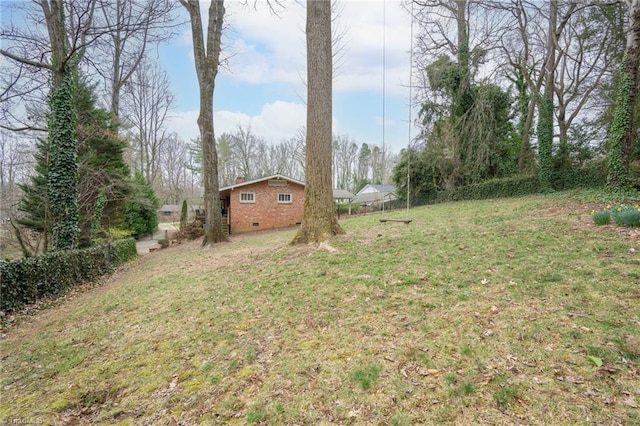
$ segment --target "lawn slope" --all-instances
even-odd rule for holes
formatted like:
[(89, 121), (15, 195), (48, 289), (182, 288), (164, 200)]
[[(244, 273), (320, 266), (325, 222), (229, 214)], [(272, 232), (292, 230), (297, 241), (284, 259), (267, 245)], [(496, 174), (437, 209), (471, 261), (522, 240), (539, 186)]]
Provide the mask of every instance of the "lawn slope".
[(557, 196), (455, 203), (411, 209), (412, 224), (379, 223), (375, 214), (341, 222), (348, 234), (330, 241), (333, 250), (287, 246), (295, 231), (271, 232), (233, 238), (233, 242), (202, 250), (196, 242), (157, 252), (139, 259), (103, 283), (56, 306), (20, 320), (5, 331), (2, 340), (2, 405), (0, 419), (38, 419), (47, 424), (356, 424), (640, 424), (640, 378), (640, 239), (613, 226), (595, 227), (589, 220), (591, 207)]

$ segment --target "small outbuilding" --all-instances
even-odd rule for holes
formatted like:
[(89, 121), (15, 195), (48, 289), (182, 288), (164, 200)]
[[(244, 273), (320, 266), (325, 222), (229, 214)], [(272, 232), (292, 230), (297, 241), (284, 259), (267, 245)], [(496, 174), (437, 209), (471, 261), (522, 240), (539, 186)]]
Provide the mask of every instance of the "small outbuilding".
[(181, 205), (165, 204), (158, 211), (158, 217), (160, 221), (177, 221), (180, 219), (181, 211)]

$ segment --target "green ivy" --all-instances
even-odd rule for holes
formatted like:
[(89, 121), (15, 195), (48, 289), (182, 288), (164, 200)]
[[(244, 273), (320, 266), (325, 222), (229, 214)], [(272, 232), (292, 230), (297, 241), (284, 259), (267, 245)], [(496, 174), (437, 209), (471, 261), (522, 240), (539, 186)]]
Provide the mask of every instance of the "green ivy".
[(110, 272), (117, 266), (137, 256), (135, 239), (129, 238), (102, 245), (80, 250), (68, 250), (54, 251), (43, 255), (12, 261), (0, 260), (0, 311), (7, 312), (14, 311), (27, 304), (32, 303), (43, 297), (50, 297), (62, 294), (69, 288), (94, 280), (103, 275)]
[(91, 225), (91, 237), (92, 241), (96, 240), (99, 231), (100, 231), (104, 209), (107, 201), (104, 191), (100, 191), (96, 199), (95, 204), (93, 218)]
[(629, 98), (631, 86), (631, 80), (628, 75), (624, 75), (619, 85), (614, 116), (612, 126), (609, 133), (608, 150), (608, 166), (607, 185), (611, 188), (622, 188), (628, 186), (628, 173), (625, 165), (623, 153), (623, 143), (624, 137), (630, 122), (630, 117)]
[(538, 136), (538, 153), (539, 165), (538, 176), (540, 183), (540, 188), (543, 192), (551, 190), (552, 170), (552, 156), (553, 134), (553, 101), (541, 95), (539, 102), (539, 116), (537, 128)]
[(48, 191), (53, 227), (53, 250), (60, 250), (77, 248), (80, 230), (79, 226), (78, 183), (78, 152), (76, 138), (76, 117), (74, 101), (74, 93), (76, 82), (76, 74), (72, 66), (67, 65), (62, 81), (51, 88), (49, 99), (48, 134), (50, 157)]
[(511, 197), (523, 196), (533, 194), (539, 192), (540, 188), (538, 178), (534, 175), (518, 175), (510, 177), (489, 180), (475, 184), (465, 185), (458, 188), (452, 191), (442, 191), (437, 193), (436, 202), (456, 201), (465, 200)]

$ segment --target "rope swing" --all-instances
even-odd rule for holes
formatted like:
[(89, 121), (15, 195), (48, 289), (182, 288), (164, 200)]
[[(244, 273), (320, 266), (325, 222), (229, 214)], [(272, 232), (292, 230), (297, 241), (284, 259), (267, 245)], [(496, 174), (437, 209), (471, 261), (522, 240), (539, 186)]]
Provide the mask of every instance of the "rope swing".
[[(409, 83), (408, 129), (407, 166), (407, 182), (406, 211), (405, 219), (394, 219), (382, 218), (378, 220), (382, 223), (391, 222), (401, 222), (408, 225), (413, 220), (409, 218), (410, 200), (410, 173), (412, 150), (411, 151), (412, 133), (412, 74), (413, 58), (414, 18), (413, 20), (414, 7), (413, 2), (411, 2), (410, 45)], [(383, 81), (382, 88), (382, 119), (383, 123), (382, 130), (383, 173), (385, 169), (385, 145), (386, 123), (385, 117), (386, 107), (386, 12), (386, 0), (383, 3), (383, 40), (382, 77)], [(384, 213), (384, 198), (383, 200), (383, 215)]]

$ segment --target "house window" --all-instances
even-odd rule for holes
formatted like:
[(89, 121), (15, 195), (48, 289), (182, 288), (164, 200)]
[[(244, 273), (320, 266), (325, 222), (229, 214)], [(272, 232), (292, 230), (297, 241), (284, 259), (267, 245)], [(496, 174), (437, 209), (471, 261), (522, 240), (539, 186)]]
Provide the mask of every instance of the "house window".
[(241, 192), (240, 195), (240, 203), (255, 203), (255, 193), (251, 192)]
[(292, 203), (292, 194), (290, 193), (279, 193), (278, 196), (278, 203)]

